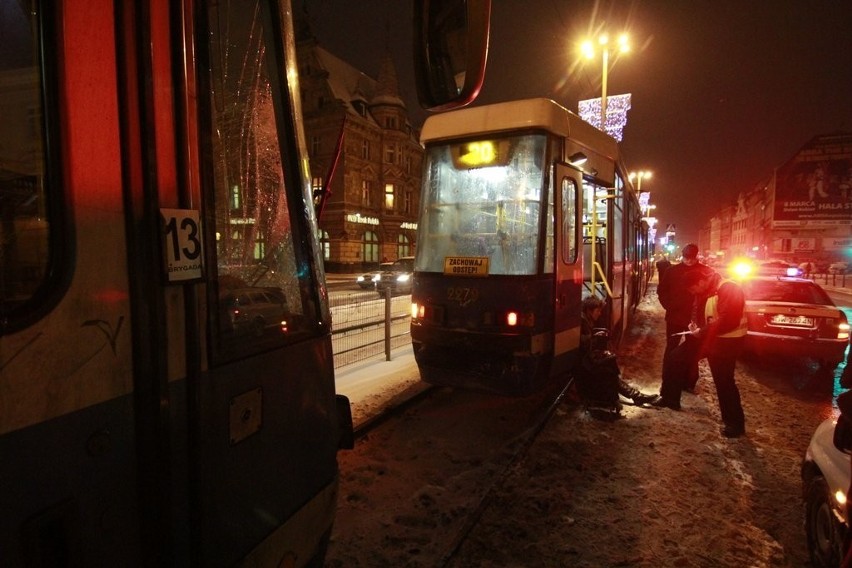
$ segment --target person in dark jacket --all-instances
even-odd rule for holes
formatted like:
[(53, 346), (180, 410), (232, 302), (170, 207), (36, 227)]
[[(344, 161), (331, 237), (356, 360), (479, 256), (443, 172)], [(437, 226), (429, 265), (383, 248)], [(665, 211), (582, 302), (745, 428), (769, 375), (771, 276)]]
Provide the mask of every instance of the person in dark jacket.
[[(675, 340), (676, 345), (666, 351), (663, 360), (660, 398), (655, 402), (655, 406), (670, 408), (676, 410), (681, 410), (681, 396), (683, 391), (695, 386), (697, 379), (699, 358), (701, 346), (699, 339), (690, 333), (687, 322), (687, 330), (668, 336), (668, 340)], [(704, 320), (704, 309), (708, 292), (713, 284), (710, 279), (715, 276), (715, 272), (709, 272), (705, 274), (700, 271), (692, 271), (683, 279), (687, 294), (694, 298), (694, 308), (689, 321), (701, 324)], [(696, 377), (689, 376), (694, 372)]]
[[(657, 287), (657, 292), (660, 303), (666, 311), (666, 345), (664, 353), (663, 368), (666, 368), (666, 360), (674, 348), (681, 344), (684, 339), (680, 334), (687, 331), (690, 322), (695, 321), (697, 313), (701, 311), (703, 298), (690, 291), (692, 285), (714, 273), (713, 269), (701, 263), (698, 259), (698, 246), (691, 243), (685, 246), (682, 251), (682, 261), (671, 266), (665, 270)], [(684, 365), (678, 367), (677, 372), (683, 376), (678, 379), (684, 390), (694, 392), (698, 378), (698, 359), (684, 361)]]
[(658, 283), (662, 281), (663, 276), (666, 271), (671, 265), (671, 263), (666, 256), (662, 256), (656, 263), (656, 267), (658, 275)]
[(689, 323), (689, 331), (701, 341), (701, 355), (707, 357), (708, 362), (716, 389), (723, 425), (720, 430), (725, 437), (734, 438), (741, 436), (745, 433), (745, 419), (739, 391), (735, 381), (735, 362), (741, 353), (747, 332), (747, 319), (745, 313), (745, 299), (743, 291), (739, 284), (731, 280), (722, 279), (720, 275), (716, 274), (708, 280), (709, 290), (704, 312), (704, 320), (701, 324)]
[[(647, 404), (653, 404), (659, 397), (655, 394), (646, 394), (624, 380), (614, 354), (607, 349), (607, 336), (605, 330), (596, 331), (601, 334), (596, 336), (595, 324), (603, 311), (604, 302), (596, 297), (591, 296), (582, 300), (580, 350), (582, 360), (586, 369), (596, 366), (599, 372), (595, 373), (595, 380), (612, 381), (616, 384), (611, 385), (609, 390), (633, 401), (635, 405), (640, 406)], [(580, 380), (588, 380), (587, 376)]]

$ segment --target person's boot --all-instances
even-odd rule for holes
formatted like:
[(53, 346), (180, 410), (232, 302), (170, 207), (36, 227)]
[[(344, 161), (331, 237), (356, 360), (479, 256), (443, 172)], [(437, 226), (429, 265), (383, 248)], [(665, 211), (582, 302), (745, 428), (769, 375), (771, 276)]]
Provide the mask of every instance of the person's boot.
[(632, 397), (633, 402), (637, 405), (640, 406), (647, 404), (654, 405), (661, 397), (657, 394), (647, 394), (639, 392)]

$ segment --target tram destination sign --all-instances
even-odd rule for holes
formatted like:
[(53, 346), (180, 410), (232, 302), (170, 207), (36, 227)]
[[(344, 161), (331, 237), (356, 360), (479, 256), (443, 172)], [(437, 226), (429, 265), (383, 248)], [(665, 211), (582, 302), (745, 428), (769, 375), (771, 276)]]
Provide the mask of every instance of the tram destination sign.
[(489, 257), (445, 257), (444, 262), (444, 274), (451, 276), (470, 276), (483, 277), (488, 276)]

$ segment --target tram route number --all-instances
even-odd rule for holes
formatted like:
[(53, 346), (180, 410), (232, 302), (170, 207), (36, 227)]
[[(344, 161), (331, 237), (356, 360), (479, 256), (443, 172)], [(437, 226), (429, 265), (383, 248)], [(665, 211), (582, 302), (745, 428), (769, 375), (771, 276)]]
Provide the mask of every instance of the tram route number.
[(182, 282), (202, 278), (203, 273), (202, 268), (202, 236), (200, 224), (200, 214), (198, 210), (178, 209), (161, 209), (162, 230), (164, 265), (168, 282)]
[(489, 270), (489, 257), (444, 257), (444, 274), (451, 276), (474, 276), (483, 277), (488, 276)]

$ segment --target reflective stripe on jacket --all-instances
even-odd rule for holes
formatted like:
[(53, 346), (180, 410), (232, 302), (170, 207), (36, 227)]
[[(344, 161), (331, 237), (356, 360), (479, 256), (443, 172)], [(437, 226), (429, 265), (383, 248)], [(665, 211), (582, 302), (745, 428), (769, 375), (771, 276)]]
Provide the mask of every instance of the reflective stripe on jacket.
[[(718, 319), (718, 294), (719, 288), (726, 283), (736, 283), (728, 279), (724, 279), (720, 281), (715, 294), (707, 299), (705, 306), (705, 318), (708, 323)], [(724, 338), (731, 338), (744, 337), (747, 333), (747, 318), (744, 308), (738, 326), (732, 330), (725, 333), (720, 333), (715, 337)]]

